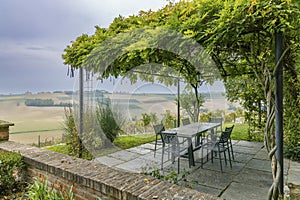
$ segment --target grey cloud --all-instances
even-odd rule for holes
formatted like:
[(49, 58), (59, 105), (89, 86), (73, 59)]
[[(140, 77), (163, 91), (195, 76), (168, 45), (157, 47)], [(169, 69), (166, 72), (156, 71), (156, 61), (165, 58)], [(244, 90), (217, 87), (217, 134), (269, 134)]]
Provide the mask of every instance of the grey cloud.
[(83, 33), (93, 34), (94, 30), (94, 26), (97, 25), (104, 27), (108, 26), (117, 15), (126, 15), (138, 13), (138, 10), (151, 8), (156, 9), (167, 3), (165, 0), (142, 0), (71, 0), (1, 0), (0, 11), (0, 93), (8, 93), (18, 91), (23, 92), (29, 90), (36, 91), (47, 90), (51, 90), (72, 88), (74, 80), (70, 80), (67, 76), (67, 66), (64, 66), (61, 57), (63, 50), (70, 42)]

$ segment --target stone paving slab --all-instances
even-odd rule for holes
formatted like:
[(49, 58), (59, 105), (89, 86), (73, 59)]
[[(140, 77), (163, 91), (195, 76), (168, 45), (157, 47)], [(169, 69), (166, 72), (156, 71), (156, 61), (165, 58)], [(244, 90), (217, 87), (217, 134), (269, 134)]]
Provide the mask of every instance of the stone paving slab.
[(157, 164), (157, 168), (159, 169), (160, 163), (156, 163), (152, 161), (148, 161), (141, 158), (135, 158), (135, 159), (125, 162), (124, 162), (120, 164), (115, 166), (115, 167), (123, 169), (134, 172), (141, 173), (145, 167), (150, 166), (155, 167)]
[(271, 162), (267, 160), (253, 159), (247, 164), (247, 168), (248, 168), (264, 171), (271, 172)]
[[(142, 148), (154, 150), (155, 148), (155, 143), (147, 143), (139, 146)], [(157, 144), (157, 149), (162, 148), (162, 144), (160, 143)]]
[(292, 184), (295, 185), (300, 185), (300, 163), (295, 161), (290, 161), (290, 169), (287, 176), (287, 182)]
[(269, 188), (272, 184), (273, 181), (271, 172), (261, 171), (254, 169), (248, 168), (244, 168), (238, 175), (234, 177), (233, 181), (236, 182), (245, 184), (254, 185), (261, 187), (267, 187)]
[[(224, 174), (228, 173), (232, 174), (236, 174), (240, 173), (245, 166), (245, 163), (236, 162), (232, 161), (232, 169), (230, 166), (229, 161), (227, 161), (227, 165), (225, 165), (225, 162), (222, 158), (222, 166)], [(206, 164), (204, 164), (203, 168), (205, 169), (209, 169), (215, 171), (217, 171), (221, 172), (221, 168), (220, 166), (219, 159), (214, 159), (214, 161), (212, 164), (210, 159)]]
[(154, 151), (150, 149), (146, 149), (141, 147), (132, 147), (134, 148), (127, 149), (125, 150), (132, 152), (133, 153), (137, 153), (141, 155), (144, 155), (152, 152)]
[(122, 163), (125, 162), (125, 161), (118, 159), (108, 156), (102, 156), (94, 159), (95, 161), (111, 167), (112, 166), (114, 166)]
[(233, 151), (239, 153), (249, 154), (254, 155), (260, 150), (260, 148), (254, 147), (250, 147), (242, 146), (234, 145), (233, 147)]
[(198, 170), (196, 170), (187, 176), (187, 179), (191, 181), (195, 181), (199, 184), (214, 188), (220, 189), (223, 190), (230, 184), (234, 177), (234, 175), (230, 174), (221, 173), (220, 171), (215, 171), (207, 169), (201, 169), (201, 168)]
[[(212, 164), (210, 160), (204, 164), (203, 168), (201, 168), (201, 159), (203, 155), (206, 159), (206, 151), (197, 151), (194, 154), (196, 165), (189, 168), (188, 160), (184, 158), (180, 158), (180, 174), (185, 174), (187, 178), (187, 182), (180, 180), (183, 184), (196, 190), (229, 199), (265, 199), (272, 182), (271, 165), (265, 148), (262, 148), (264, 143), (241, 141), (234, 141), (233, 151), (236, 159), (232, 162), (232, 170), (229, 165), (226, 166), (222, 157), (222, 161), (224, 173), (221, 173), (219, 159), (215, 158)], [(128, 150), (124, 150), (96, 159), (97, 161), (107, 165), (139, 173), (143, 170), (153, 171), (161, 168), (161, 145), (157, 145), (156, 157), (154, 157), (154, 143), (149, 143), (133, 148)], [(291, 162), (285, 159), (284, 168), (287, 182), (300, 186), (300, 164), (297, 162)], [(173, 171), (177, 172), (177, 158), (175, 163), (168, 162), (164, 163), (164, 169), (161, 173), (166, 175)]]
[(119, 159), (125, 161), (129, 161), (136, 158), (140, 156), (139, 154), (135, 153), (125, 150), (121, 150), (121, 151), (116, 152), (108, 155), (111, 157), (115, 157), (113, 158)]
[(234, 152), (234, 161), (237, 162), (246, 163), (250, 161), (254, 156), (255, 155), (250, 154), (240, 153)]
[(215, 188), (206, 186), (205, 185), (197, 184), (192, 184), (192, 188), (198, 191), (205, 192), (203, 193), (211, 194), (215, 196), (219, 196), (222, 192), (222, 189)]
[(242, 141), (238, 141), (236, 144), (236, 145), (246, 147), (256, 148), (260, 149), (264, 147), (264, 146), (263, 142), (256, 142)]
[(267, 148), (264, 148), (262, 149), (255, 154), (254, 158), (257, 159), (265, 160), (269, 160), (268, 153), (266, 149)]
[(221, 196), (221, 197), (225, 199), (236, 200), (248, 199), (255, 200), (263, 200), (267, 199), (267, 196), (269, 188), (267, 187), (260, 187), (255, 185), (245, 184), (233, 182), (230, 185)]

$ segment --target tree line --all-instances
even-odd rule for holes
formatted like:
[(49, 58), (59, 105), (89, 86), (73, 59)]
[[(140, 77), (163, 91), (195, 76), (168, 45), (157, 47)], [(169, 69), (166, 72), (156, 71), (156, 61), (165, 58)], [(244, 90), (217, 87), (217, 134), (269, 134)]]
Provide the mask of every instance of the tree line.
[(71, 103), (60, 102), (59, 104), (55, 104), (53, 100), (54, 99), (26, 99), (25, 101), (25, 105), (28, 106), (46, 107), (64, 107), (71, 106)]

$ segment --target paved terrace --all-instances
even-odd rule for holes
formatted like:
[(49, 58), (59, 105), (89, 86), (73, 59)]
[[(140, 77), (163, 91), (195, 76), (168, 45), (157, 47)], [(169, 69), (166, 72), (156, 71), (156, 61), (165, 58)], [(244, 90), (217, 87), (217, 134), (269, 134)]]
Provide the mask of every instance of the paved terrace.
[[(224, 173), (221, 173), (219, 160), (215, 158), (212, 164), (210, 160), (204, 164), (202, 169), (200, 164), (201, 151), (195, 152), (196, 166), (189, 168), (187, 159), (183, 158), (180, 159), (180, 172), (187, 175), (186, 181), (181, 180), (179, 183), (197, 190), (203, 192), (227, 199), (237, 200), (244, 199), (251, 199), (262, 200), (266, 199), (268, 191), (272, 183), (271, 165), (267, 156), (267, 152), (262, 143), (242, 141), (234, 141), (234, 145), (233, 147), (235, 159), (232, 165), (232, 169), (223, 162), (223, 167)], [(140, 173), (143, 172), (149, 172), (160, 168), (161, 152), (161, 145), (156, 153), (156, 157), (154, 159), (154, 143), (149, 143), (133, 148), (116, 152), (108, 155), (96, 158), (96, 161), (106, 165), (131, 171)], [(300, 185), (300, 180), (296, 177), (300, 177), (300, 164), (298, 163), (285, 160), (285, 168), (284, 173), (287, 181)], [(173, 171), (177, 171), (177, 164), (166, 163), (164, 166), (165, 168), (162, 173), (166, 175)], [(289, 170), (292, 165), (293, 169)]]

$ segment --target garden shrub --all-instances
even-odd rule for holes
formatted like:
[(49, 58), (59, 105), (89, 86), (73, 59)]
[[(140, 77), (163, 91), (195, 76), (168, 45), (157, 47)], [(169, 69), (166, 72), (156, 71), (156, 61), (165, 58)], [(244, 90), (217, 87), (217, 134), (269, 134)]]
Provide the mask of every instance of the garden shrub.
[(20, 185), (20, 178), (22, 175), (25, 165), (23, 161), (23, 158), (20, 153), (11, 152), (7, 152), (2, 150), (0, 150), (0, 197), (4, 195), (6, 195), (19, 191)]
[[(89, 151), (81, 144), (80, 145), (80, 140), (78, 134), (75, 123), (74, 116), (72, 109), (69, 107), (67, 108), (65, 108), (65, 113), (64, 130), (66, 134), (64, 134), (64, 140), (66, 143), (68, 150), (68, 155), (78, 157), (80, 157), (80, 153), (81, 155), (81, 157), (86, 159), (90, 160), (94, 158), (93, 157)], [(82, 147), (79, 146), (82, 145)]]
[[(284, 119), (284, 142), (285, 146), (284, 149), (284, 153), (285, 157), (295, 160), (296, 160), (300, 161), (300, 108), (300, 95), (298, 92), (298, 101), (297, 98), (293, 98), (292, 95), (287, 92), (286, 97), (290, 100), (285, 102)], [(298, 85), (300, 88), (300, 83)]]
[(112, 144), (115, 139), (122, 131), (122, 127), (125, 123), (125, 119), (122, 113), (117, 109), (113, 109), (110, 103), (108, 102), (107, 104), (103, 104), (99, 103), (96, 112), (97, 122), (101, 129), (101, 131), (105, 136), (103, 143), (104, 147), (108, 147), (113, 146)]
[(27, 196), (29, 200), (44, 200), (48, 199), (57, 200), (72, 200), (74, 199), (74, 195), (72, 191), (72, 186), (70, 190), (71, 191), (65, 191), (65, 190), (61, 188), (57, 190), (56, 191), (53, 187), (50, 189), (48, 189), (48, 185), (47, 180), (43, 179), (44, 180), (37, 179), (33, 184), (28, 187), (28, 191), (26, 195)]

